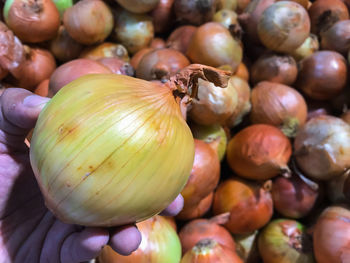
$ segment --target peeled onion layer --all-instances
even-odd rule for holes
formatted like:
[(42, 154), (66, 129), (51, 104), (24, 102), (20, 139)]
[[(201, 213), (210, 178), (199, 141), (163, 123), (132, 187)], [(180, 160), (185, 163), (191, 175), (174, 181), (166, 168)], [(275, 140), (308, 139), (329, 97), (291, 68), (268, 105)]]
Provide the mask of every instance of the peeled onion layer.
[(108, 74), (90, 74), (73, 81), (60, 90), (43, 109), (38, 119), (32, 138), (30, 152), (31, 164), (48, 208), (63, 222), (91, 226), (115, 226), (144, 220), (158, 213), (169, 205), (182, 190), (190, 174), (194, 158), (194, 141), (190, 130), (182, 116), (180, 109), (169, 88), (155, 85), (150, 82), (122, 75)]

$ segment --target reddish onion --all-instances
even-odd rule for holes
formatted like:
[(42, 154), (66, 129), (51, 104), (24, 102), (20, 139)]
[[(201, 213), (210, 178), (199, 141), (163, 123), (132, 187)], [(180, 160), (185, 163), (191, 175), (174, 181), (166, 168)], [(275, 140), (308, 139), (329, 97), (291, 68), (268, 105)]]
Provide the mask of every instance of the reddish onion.
[(34, 93), (41, 96), (46, 97), (48, 96), (49, 90), (49, 79), (46, 79), (44, 80), (38, 84), (36, 88), (33, 90), (33, 94)]
[(289, 173), (288, 162), (292, 153), (292, 148), (289, 139), (277, 128), (273, 126), (264, 124), (254, 124), (243, 129), (232, 137), (227, 146), (227, 161), (232, 170), (242, 177), (257, 180), (264, 180), (278, 175), (282, 173)]
[(250, 114), (251, 123), (260, 123), (269, 124), (278, 127), (289, 137), (294, 137), (299, 127), (305, 123), (307, 116), (307, 105), (302, 95), (296, 90), (288, 86), (281, 84), (264, 81), (259, 83), (252, 89), (251, 98), (251, 102), (252, 108)]
[(176, 74), (179, 70), (189, 65), (190, 61), (180, 52), (173, 49), (166, 48), (164, 49), (156, 49), (144, 55), (140, 61), (136, 69), (136, 77), (147, 80), (164, 80), (169, 79), (172, 75)]
[(174, 15), (173, 6), (174, 0), (160, 0), (157, 6), (154, 8), (150, 14), (152, 16), (153, 20), (154, 27), (155, 33), (165, 33), (169, 30), (172, 25), (174, 21)]
[(216, 240), (220, 244), (224, 245), (232, 250), (235, 250), (235, 244), (234, 240), (229, 232), (221, 225), (227, 222), (229, 214), (227, 213), (208, 219), (202, 218), (193, 220), (189, 222), (182, 227), (179, 232), (179, 237), (181, 242), (183, 255), (194, 246), (198, 242), (203, 239), (207, 239), (208, 238)]
[(261, 81), (267, 81), (279, 83), (287, 85), (292, 85), (295, 81), (297, 77), (297, 73), (298, 71), (296, 62), (292, 56), (288, 55), (282, 55), (271, 53), (267, 53), (257, 59), (254, 63), (251, 68), (251, 81), (254, 85)]
[(303, 92), (310, 98), (318, 100), (327, 100), (337, 95), (345, 88), (347, 80), (347, 65), (346, 61), (342, 55), (334, 51), (318, 51), (301, 61), (297, 80), (295, 86)]
[(199, 203), (189, 207), (188, 206), (183, 208), (180, 213), (176, 216), (176, 219), (183, 220), (189, 220), (202, 217), (203, 216), (210, 210), (213, 201), (214, 193), (215, 192), (211, 192), (211, 193), (198, 202)]
[(350, 240), (350, 212), (349, 207), (345, 206), (330, 206), (324, 210), (318, 219), (316, 224), (314, 228), (313, 236), (314, 254), (316, 259), (318, 263), (327, 263), (331, 262), (333, 263), (350, 262), (350, 250), (349, 246)]
[(230, 213), (229, 221), (224, 225), (232, 234), (247, 234), (261, 228), (271, 219), (273, 212), (273, 203), (270, 191), (271, 189), (271, 181), (261, 184), (236, 177), (234, 178), (228, 179), (220, 183), (214, 194), (213, 211), (216, 215), (228, 212)]
[(153, 50), (154, 50), (154, 48), (146, 47), (147, 48), (143, 48), (137, 52), (133, 55), (130, 61), (130, 63), (133, 67), (135, 69), (137, 68), (140, 62), (144, 55), (145, 55)]
[(112, 58), (102, 58), (98, 60), (96, 60), (111, 70), (111, 72), (115, 74), (119, 74), (131, 76), (134, 76), (135, 71), (129, 62), (126, 62), (119, 58), (116, 57)]
[(45, 41), (54, 38), (58, 30), (60, 23), (60, 15), (53, 1), (49, 0), (7, 0), (3, 9), (5, 21), (9, 28), (14, 31), (15, 35), (25, 42), (36, 43)]
[(311, 119), (303, 126), (299, 130), (294, 142), (295, 155), (298, 167), (309, 177), (319, 180), (328, 180), (336, 176), (340, 176), (346, 169), (350, 168), (350, 140), (350, 126), (339, 118), (333, 116), (321, 115)]
[(166, 42), (167, 47), (175, 49), (183, 53), (184, 54), (186, 54), (190, 41), (194, 33), (197, 29), (197, 27), (190, 25), (187, 25), (178, 27), (173, 31), (172, 31)]
[(129, 61), (129, 57), (127, 49), (122, 45), (120, 44), (109, 42), (105, 42), (98, 45), (92, 46), (90, 46), (84, 49), (82, 53), (80, 54), (80, 58), (83, 58), (97, 60), (102, 58), (111, 57), (116, 57), (121, 59), (125, 61)]
[(176, 18), (180, 23), (185, 24), (190, 24), (198, 26), (204, 23), (211, 21), (215, 12), (216, 8), (216, 0), (196, 1), (198, 0), (174, 0), (174, 10)]
[(341, 20), (343, 21), (339, 21), (333, 25), (326, 31), (321, 34), (321, 45), (322, 49), (331, 50), (338, 52), (345, 56), (349, 50), (350, 46), (350, 20)]

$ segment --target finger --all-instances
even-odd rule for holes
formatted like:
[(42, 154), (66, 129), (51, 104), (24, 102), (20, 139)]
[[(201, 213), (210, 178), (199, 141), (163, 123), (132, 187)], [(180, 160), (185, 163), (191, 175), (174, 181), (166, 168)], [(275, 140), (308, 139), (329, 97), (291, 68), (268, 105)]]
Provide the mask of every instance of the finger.
[(129, 255), (138, 248), (141, 242), (141, 234), (135, 225), (129, 225), (128, 226), (120, 227), (112, 231), (110, 240), (109, 245), (118, 253), (122, 255)]
[(178, 214), (182, 209), (184, 205), (184, 200), (181, 194), (179, 194), (173, 202), (164, 210), (160, 213), (160, 215), (167, 216), (174, 216)]
[(65, 240), (62, 245), (60, 254), (61, 262), (69, 263), (73, 263), (91, 260), (97, 257), (103, 247), (103, 246), (107, 245), (109, 238), (109, 234), (107, 230), (102, 228), (93, 228), (89, 227), (80, 232), (76, 232), (68, 236)]

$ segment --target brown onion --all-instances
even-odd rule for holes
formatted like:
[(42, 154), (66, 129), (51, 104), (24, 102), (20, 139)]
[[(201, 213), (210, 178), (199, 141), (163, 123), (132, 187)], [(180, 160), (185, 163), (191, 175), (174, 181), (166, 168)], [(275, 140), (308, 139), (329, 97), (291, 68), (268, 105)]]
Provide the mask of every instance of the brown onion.
[(144, 14), (137, 14), (131, 13), (125, 10), (117, 9), (115, 16), (115, 26), (113, 31), (112, 36), (117, 42), (125, 46), (129, 52), (133, 54), (145, 47), (149, 46), (154, 36), (154, 27), (152, 22), (152, 18), (148, 15)]
[(322, 115), (310, 119), (304, 126), (300, 128), (294, 142), (295, 155), (298, 167), (309, 177), (319, 180), (328, 180), (336, 176), (339, 176), (346, 171), (346, 169), (350, 168), (350, 140), (350, 126), (339, 118), (332, 116)]
[(258, 24), (258, 34), (261, 41), (268, 49), (279, 52), (289, 53), (299, 47), (306, 39), (310, 33), (310, 20), (307, 11), (300, 5), (294, 2), (288, 1), (280, 1), (269, 6), (262, 14)]
[(317, 36), (313, 34), (310, 34), (308, 38), (303, 42), (303, 44), (293, 51), (289, 53), (296, 61), (299, 61), (305, 58), (319, 50), (319, 42)]
[(166, 47), (166, 45), (165, 41), (161, 38), (154, 38), (151, 42), (149, 46), (149, 47), (157, 49), (164, 48)]
[(160, 0), (116, 0), (123, 8), (133, 13), (142, 14), (146, 13), (154, 9), (158, 4)]
[(98, 45), (92, 46), (90, 46), (84, 49), (82, 53), (80, 54), (80, 58), (83, 58), (97, 60), (102, 58), (111, 57), (116, 57), (121, 59), (125, 61), (129, 61), (129, 55), (127, 50), (123, 45), (115, 43), (109, 42), (105, 42), (103, 43)]
[(206, 1), (200, 0), (174, 0), (174, 10), (176, 18), (180, 23), (185, 24), (190, 24), (198, 26), (204, 23), (211, 21), (216, 9), (216, 0), (204, 0)]
[(182, 227), (179, 232), (179, 237), (181, 242), (183, 255), (194, 246), (198, 241), (209, 238), (215, 240), (220, 244), (224, 245), (232, 250), (235, 250), (235, 244), (234, 240), (229, 232), (221, 225), (227, 222), (229, 214), (224, 214), (208, 219), (202, 218), (193, 220), (189, 222)]
[(219, 23), (215, 22), (210, 22), (202, 25), (196, 30), (191, 40), (186, 53), (190, 60), (194, 63), (204, 64), (210, 66), (217, 67), (228, 64), (232, 67), (233, 71), (235, 71), (242, 60), (242, 48), (239, 41), (233, 38), (227, 28)]
[(273, 203), (270, 191), (271, 189), (271, 181), (261, 184), (236, 177), (234, 178), (228, 179), (220, 183), (214, 194), (213, 211), (216, 215), (228, 212), (230, 213), (229, 221), (224, 225), (232, 234), (247, 234), (259, 229), (269, 222), (273, 213)]
[(305, 123), (307, 116), (307, 105), (302, 95), (295, 89), (285, 85), (271, 82), (264, 81), (259, 83), (252, 89), (251, 98), (251, 102), (252, 108), (250, 114), (251, 123), (260, 123), (269, 124), (278, 127), (289, 137), (294, 137), (299, 127)]
[(57, 59), (62, 62), (64, 62), (78, 58), (83, 48), (83, 45), (77, 42), (72, 38), (70, 36), (66, 30), (63, 25), (61, 25), (57, 34), (55, 38), (51, 40), (50, 45), (50, 50), (56, 59)]
[(186, 26), (182, 26), (178, 27), (171, 33), (166, 42), (166, 46), (170, 48), (176, 49), (184, 54), (186, 54), (190, 41), (194, 33), (197, 29), (197, 27), (190, 25), (184, 25)]
[(113, 15), (111, 10), (107, 4), (103, 1), (97, 0), (81, 0), (65, 11), (63, 18), (63, 23), (67, 31), (72, 38), (79, 43), (89, 45), (102, 42), (107, 38), (112, 31), (113, 27)]
[(311, 32), (319, 36), (322, 32), (326, 31), (334, 24), (339, 21), (349, 19), (349, 13), (347, 8), (345, 4), (340, 0), (316, 0), (311, 6), (308, 10), (309, 15), (311, 23)]
[(202, 217), (203, 216), (210, 210), (213, 201), (214, 193), (215, 192), (211, 192), (211, 193), (202, 199), (196, 204), (192, 206), (188, 207), (184, 207), (181, 211), (176, 217), (176, 219), (181, 220), (189, 220)]
[(267, 81), (279, 83), (287, 85), (292, 85), (295, 81), (297, 77), (297, 73), (298, 71), (296, 62), (292, 56), (288, 55), (282, 55), (271, 53), (262, 56), (257, 59), (254, 63), (251, 68), (251, 81), (254, 85), (261, 81)]
[(350, 20), (342, 20), (334, 24), (326, 31), (321, 34), (321, 45), (322, 49), (331, 50), (335, 51), (342, 54), (342, 55), (346, 55), (350, 48)]
[(13, 30), (16, 36), (25, 42), (36, 43), (45, 41), (54, 38), (58, 30), (60, 23), (60, 15), (53, 1), (49, 0), (15, 0), (11, 1), (6, 1), (4, 9), (4, 19), (11, 30)]
[(166, 48), (162, 49), (156, 49), (144, 55), (140, 61), (136, 69), (136, 77), (147, 80), (164, 80), (168, 79), (175, 74), (181, 69), (189, 65), (190, 61), (180, 52), (173, 49)]
[(130, 61), (130, 63), (133, 67), (135, 69), (138, 67), (139, 63), (143, 57), (145, 55), (150, 52), (154, 50), (154, 48), (147, 47), (145, 48), (144, 48), (135, 53), (132, 57)]
[(345, 206), (330, 206), (324, 210), (318, 219), (313, 232), (313, 236), (314, 254), (316, 259), (318, 263), (336, 263), (349, 262), (350, 258), (350, 250), (349, 246), (350, 240), (350, 212), (349, 207)]
[(233, 263), (243, 263), (242, 259), (232, 250), (222, 245), (213, 239), (203, 239), (196, 244), (192, 249), (186, 252), (182, 259), (180, 263), (210, 263), (208, 262), (217, 263), (224, 263), (228, 262)]
[(154, 29), (155, 33), (164, 33), (168, 31), (173, 24), (174, 22), (174, 15), (173, 6), (174, 0), (160, 0), (157, 6), (154, 8), (150, 14), (151, 15), (153, 19)]
[(303, 92), (310, 98), (318, 100), (327, 100), (337, 95), (345, 88), (347, 80), (347, 66), (346, 61), (342, 55), (334, 51), (318, 51), (301, 61), (297, 80), (295, 86)]
[(264, 124), (254, 124), (245, 128), (232, 137), (227, 146), (227, 161), (232, 170), (238, 175), (248, 179), (263, 180), (279, 175), (277, 174), (289, 173), (288, 162), (292, 153), (292, 148), (289, 139), (277, 128), (273, 126)]
[(105, 74), (112, 73), (109, 68), (96, 61), (88, 59), (75, 59), (59, 66), (53, 73), (50, 78), (49, 89), (49, 95), (52, 96), (56, 94), (62, 87), (74, 80), (84, 75), (91, 74)]
[(98, 60), (96, 60), (111, 70), (111, 72), (115, 74), (119, 74), (131, 76), (134, 76), (135, 72), (133, 68), (130, 63), (116, 57), (112, 58), (102, 58)]
[(38, 84), (36, 88), (33, 90), (33, 94), (34, 93), (43, 97), (47, 97), (49, 92), (49, 79), (46, 79), (44, 80)]

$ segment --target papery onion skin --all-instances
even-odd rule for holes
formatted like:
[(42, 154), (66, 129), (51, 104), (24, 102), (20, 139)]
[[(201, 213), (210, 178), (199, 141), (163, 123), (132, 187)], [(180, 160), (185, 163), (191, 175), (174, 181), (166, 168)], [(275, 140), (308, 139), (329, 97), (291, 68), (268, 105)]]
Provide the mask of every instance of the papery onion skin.
[(227, 146), (227, 161), (232, 170), (238, 175), (248, 179), (261, 180), (265, 180), (289, 171), (287, 164), (292, 153), (292, 147), (288, 138), (277, 128), (273, 126), (264, 124), (253, 124), (243, 129), (232, 137)]
[(350, 211), (348, 206), (330, 206), (324, 210), (317, 220), (317, 222), (314, 228), (313, 236), (313, 240), (314, 250), (315, 257), (318, 263), (342, 263), (349, 262), (350, 256), (349, 244), (350, 234)]
[(83, 58), (96, 60), (109, 57), (116, 57), (121, 59), (125, 61), (129, 61), (129, 55), (127, 50), (123, 45), (116, 43), (108, 42), (104, 42), (102, 43), (97, 45), (91, 46), (89, 46), (85, 49), (84, 49), (80, 55), (80, 58)]
[(143, 14), (148, 12), (154, 9), (158, 4), (160, 0), (116, 0), (123, 8), (133, 13), (139, 14)]
[(117, 253), (109, 246), (105, 246), (98, 257), (98, 263), (158, 263), (162, 262), (173, 263), (178, 263), (181, 258), (181, 244), (178, 235), (173, 227), (166, 218), (157, 215), (149, 219), (138, 223), (136, 225), (142, 236), (141, 243), (138, 249), (128, 256), (123, 256)]
[(55, 95), (41, 112), (33, 134), (30, 151), (31, 164), (48, 208), (63, 222), (89, 226), (116, 226), (144, 220), (158, 213), (167, 207), (181, 191), (189, 177), (194, 157), (194, 145), (192, 135), (170, 90), (146, 81), (122, 75), (110, 74), (96, 74), (82, 77), (68, 84)]
[(197, 29), (197, 27), (195, 26), (189, 25), (185, 25), (183, 26), (177, 27), (169, 36), (166, 42), (166, 46), (170, 48), (176, 49), (184, 54), (186, 54), (189, 44), (194, 33)]
[(304, 126), (300, 128), (294, 142), (295, 156), (298, 167), (308, 176), (314, 179), (321, 180), (328, 180), (345, 172), (350, 166), (350, 143), (349, 139), (350, 135), (350, 126), (339, 118), (327, 115), (322, 115), (310, 119)]

